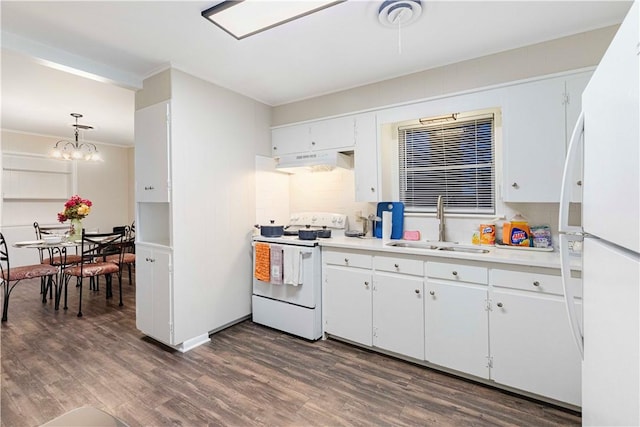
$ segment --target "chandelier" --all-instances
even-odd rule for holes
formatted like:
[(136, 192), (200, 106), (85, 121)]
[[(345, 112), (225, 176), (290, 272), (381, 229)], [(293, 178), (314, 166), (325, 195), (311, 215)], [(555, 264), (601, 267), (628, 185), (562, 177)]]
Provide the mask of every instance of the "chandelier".
[(79, 134), (79, 129), (86, 130), (90, 130), (94, 128), (88, 125), (78, 124), (78, 119), (84, 116), (78, 113), (71, 113), (70, 115), (75, 118), (75, 124), (71, 124), (75, 129), (75, 141), (71, 141), (61, 140), (56, 143), (51, 152), (51, 157), (60, 159), (69, 160), (101, 161), (102, 160), (96, 146), (94, 144), (85, 142), (79, 142), (78, 138)]

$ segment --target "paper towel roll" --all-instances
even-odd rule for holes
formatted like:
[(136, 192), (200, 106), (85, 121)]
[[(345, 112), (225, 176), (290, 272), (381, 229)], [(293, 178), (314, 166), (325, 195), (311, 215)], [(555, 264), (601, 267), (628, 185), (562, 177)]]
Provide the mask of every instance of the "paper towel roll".
[(383, 241), (388, 241), (391, 239), (392, 229), (392, 212), (390, 211), (385, 211), (383, 212), (382, 213), (382, 237)]

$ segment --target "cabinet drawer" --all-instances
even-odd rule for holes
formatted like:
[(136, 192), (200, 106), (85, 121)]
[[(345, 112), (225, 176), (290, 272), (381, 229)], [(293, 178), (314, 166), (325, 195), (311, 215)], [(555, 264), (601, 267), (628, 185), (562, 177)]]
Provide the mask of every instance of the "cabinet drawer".
[(487, 268), (483, 267), (449, 263), (428, 261), (426, 264), (426, 273), (427, 277), (432, 278), (451, 280), (483, 284), (488, 284), (488, 272)]
[(372, 269), (372, 255), (354, 252), (340, 252), (328, 251), (322, 250), (322, 256), (323, 262), (328, 264), (345, 266)]
[(524, 272), (496, 269), (492, 269), (491, 274), (491, 285), (496, 286), (521, 290), (561, 295), (564, 295), (562, 280), (560, 275), (554, 275), (545, 273), (531, 272)]
[(417, 259), (381, 256), (374, 256), (374, 266), (376, 270), (419, 276), (424, 276), (424, 261)]

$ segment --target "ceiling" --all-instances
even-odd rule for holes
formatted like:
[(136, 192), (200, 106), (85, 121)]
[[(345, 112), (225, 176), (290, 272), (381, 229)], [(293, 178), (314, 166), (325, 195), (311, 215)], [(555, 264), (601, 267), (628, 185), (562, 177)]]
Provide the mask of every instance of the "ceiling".
[(237, 40), (203, 18), (200, 13), (218, 1), (1, 1), (0, 6), (2, 30), (1, 88), (2, 92), (1, 128), (58, 137), (73, 138), (72, 111), (85, 115), (79, 122), (96, 128), (83, 134), (87, 141), (133, 146), (133, 103), (135, 90), (140, 88), (144, 78), (170, 66), (273, 106), (334, 92), (431, 68), (620, 23), (630, 7), (630, 1), (422, 1), (423, 13), (415, 23), (400, 29), (384, 27), (378, 20), (378, 10), (383, 1), (350, 0), (242, 40)]

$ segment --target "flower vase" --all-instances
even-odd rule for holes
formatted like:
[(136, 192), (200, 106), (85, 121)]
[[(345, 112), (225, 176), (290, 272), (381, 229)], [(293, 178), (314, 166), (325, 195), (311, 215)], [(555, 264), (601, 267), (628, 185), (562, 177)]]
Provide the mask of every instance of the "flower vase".
[(82, 221), (79, 219), (71, 219), (71, 223), (70, 234), (68, 240), (71, 241), (81, 240), (82, 238)]

